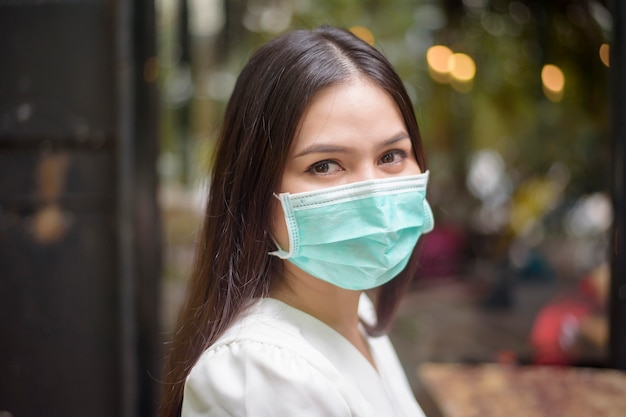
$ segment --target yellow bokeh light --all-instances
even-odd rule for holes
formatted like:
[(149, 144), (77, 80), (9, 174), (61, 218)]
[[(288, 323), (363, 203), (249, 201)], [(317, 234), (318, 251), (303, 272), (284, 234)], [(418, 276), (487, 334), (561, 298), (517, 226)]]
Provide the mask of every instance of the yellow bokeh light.
[(365, 27), (361, 26), (355, 26), (350, 28), (350, 30), (353, 34), (361, 39), (370, 45), (374, 46), (375, 40), (373, 33), (370, 30)]
[(476, 66), (474, 60), (466, 54), (460, 53), (454, 53), (449, 47), (442, 45), (434, 45), (427, 50), (426, 57), (430, 75), (436, 81), (440, 83), (449, 83), (457, 91), (466, 93), (472, 89), (474, 79), (476, 72)]
[(602, 62), (606, 67), (610, 67), (610, 45), (605, 43), (600, 46), (599, 51), (599, 56)]
[(560, 68), (551, 64), (545, 64), (541, 72), (541, 78), (545, 95), (552, 101), (557, 102), (562, 99), (565, 85), (565, 76)]
[(429, 48), (426, 54), (426, 58), (429, 70), (429, 73), (434, 80), (440, 83), (449, 83), (449, 74), (448, 61), (453, 52), (448, 47), (441, 45), (436, 45)]
[(427, 62), (430, 68), (435, 71), (441, 74), (447, 74), (449, 70), (448, 63), (449, 58), (452, 56), (452, 51), (448, 47), (441, 45), (436, 45), (429, 48), (426, 54)]
[(554, 65), (550, 64), (546, 64), (543, 68), (541, 74), (542, 81), (544, 86), (548, 89), (557, 92), (563, 90), (565, 82), (565, 78), (563, 73), (560, 68)]
[(467, 82), (472, 81), (474, 77), (476, 72), (476, 66), (474, 60), (469, 56), (465, 54), (461, 53), (453, 53), (448, 59), (448, 69), (450, 74), (455, 80), (463, 82)]

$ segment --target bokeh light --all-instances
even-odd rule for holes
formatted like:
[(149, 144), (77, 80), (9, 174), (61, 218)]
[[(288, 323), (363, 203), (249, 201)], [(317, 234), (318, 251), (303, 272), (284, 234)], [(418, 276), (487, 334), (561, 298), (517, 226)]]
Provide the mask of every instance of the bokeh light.
[(602, 233), (606, 233), (609, 229), (613, 221), (613, 212), (610, 197), (605, 193), (601, 192), (597, 192), (581, 197), (577, 202), (564, 219), (565, 230), (570, 236), (579, 237), (588, 237), (586, 236)]
[(610, 67), (610, 45), (605, 43), (600, 46), (599, 51), (599, 56), (602, 62), (606, 67)]
[(454, 53), (449, 57), (448, 62), (448, 68), (451, 76), (459, 81), (465, 82), (470, 81), (474, 78), (476, 71), (476, 67), (474, 62), (472, 58), (466, 54), (460, 53)]
[(442, 83), (447, 83), (449, 80), (449, 60), (453, 53), (448, 47), (441, 45), (434, 45), (427, 50), (426, 57), (430, 75), (436, 81)]
[(460, 53), (453, 53), (448, 60), (448, 68), (451, 79), (451, 86), (457, 91), (465, 93), (471, 91), (473, 85), (473, 81), (476, 71), (476, 66), (473, 59), (466, 54)]
[(545, 64), (541, 72), (541, 76), (544, 93), (548, 99), (554, 102), (560, 102), (563, 96), (565, 83), (565, 77), (561, 69), (555, 65), (549, 64)]
[(476, 65), (473, 59), (469, 55), (462, 53), (454, 53), (449, 47), (442, 45), (434, 45), (429, 48), (426, 53), (426, 58), (431, 78), (437, 82), (444, 84), (449, 84), (457, 91), (466, 93), (472, 89), (474, 79), (476, 72)]
[(474, 152), (470, 159), (468, 173), (466, 183), (469, 191), (476, 197), (481, 200), (484, 204), (493, 206), (501, 204), (509, 198), (510, 192), (510, 182), (506, 172), (505, 163), (501, 155), (497, 151), (490, 149), (485, 149)]
[(368, 28), (361, 26), (355, 26), (350, 28), (350, 31), (355, 35), (367, 43), (373, 46), (375, 42), (375, 38), (373, 34)]

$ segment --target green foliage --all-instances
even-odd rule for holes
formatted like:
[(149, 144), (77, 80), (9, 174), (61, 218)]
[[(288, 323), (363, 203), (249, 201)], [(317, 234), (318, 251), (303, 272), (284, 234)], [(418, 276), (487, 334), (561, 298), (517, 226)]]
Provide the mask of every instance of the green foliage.
[[(573, 196), (593, 190), (608, 189), (609, 166), (608, 115), (608, 69), (598, 59), (598, 50), (608, 33), (592, 15), (591, 8), (580, 2), (541, 3), (515, 0), (489, 0), (479, 7), (466, 7), (462, 1), (442, 2), (431, 0), (362, 1), (350, 0), (240, 0), (237, 7), (226, 8), (229, 13), (224, 31), (230, 30), (228, 52), (203, 71), (227, 71), (235, 76), (251, 50), (278, 34), (270, 31), (251, 32), (243, 23), (254, 13), (271, 8), (290, 14), (289, 24), (283, 30), (327, 24), (345, 27), (364, 26), (375, 36), (376, 46), (383, 51), (397, 68), (413, 98), (427, 152), (436, 154), (438, 161), (448, 160), (441, 168), (452, 166), (452, 172), (438, 171), (436, 165), (431, 168), (434, 182), (441, 175), (456, 177), (455, 183), (463, 184), (469, 159), (476, 150), (489, 149), (497, 151), (503, 158), (508, 172), (516, 174), (515, 181), (520, 184), (527, 178), (544, 174), (556, 161), (566, 166), (571, 175), (571, 185), (568, 190)], [(469, 92), (458, 92), (448, 84), (439, 84), (430, 77), (425, 57), (427, 48), (435, 44), (442, 44), (472, 57), (476, 64), (476, 74)], [(562, 100), (556, 103), (548, 100), (542, 91), (541, 70), (548, 62), (562, 68), (566, 81)], [(210, 142), (218, 130), (218, 120), (225, 101), (217, 100), (210, 108), (215, 113), (208, 116), (191, 112), (191, 116), (205, 120), (204, 131), (191, 136)], [(164, 139), (167, 148), (176, 149), (171, 112), (177, 110), (165, 109)], [(459, 199), (468, 199), (468, 193), (459, 193)], [(167, 40), (171, 42), (172, 32), (166, 32)], [(203, 124), (191, 121), (191, 127)], [(195, 97), (190, 104), (199, 103)]]

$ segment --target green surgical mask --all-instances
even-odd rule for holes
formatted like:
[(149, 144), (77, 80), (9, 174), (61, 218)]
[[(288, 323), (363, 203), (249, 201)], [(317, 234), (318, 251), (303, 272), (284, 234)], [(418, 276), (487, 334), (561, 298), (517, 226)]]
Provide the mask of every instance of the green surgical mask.
[(381, 285), (391, 280), (405, 268), (420, 236), (432, 230), (434, 223), (432, 211), (425, 197), (428, 178), (428, 172), (416, 175), (369, 180), (297, 194), (283, 193), (276, 196), (281, 201), (289, 236), (289, 252), (279, 249), (269, 254), (286, 259), (307, 273), (342, 288), (353, 290), (367, 290)]

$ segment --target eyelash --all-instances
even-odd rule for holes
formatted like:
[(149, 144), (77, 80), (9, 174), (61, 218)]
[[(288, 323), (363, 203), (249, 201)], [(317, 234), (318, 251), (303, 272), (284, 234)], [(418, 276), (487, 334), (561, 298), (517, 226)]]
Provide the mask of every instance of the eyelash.
[[(316, 175), (329, 175), (329, 172), (316, 172), (316, 170), (320, 168), (326, 164), (335, 164), (339, 166), (341, 165), (337, 161), (330, 159), (316, 162), (307, 168), (305, 172), (310, 173)], [(408, 153), (405, 151), (400, 149), (396, 149), (385, 152), (381, 157), (381, 160), (389, 155), (399, 156), (401, 159), (401, 161), (382, 162), (383, 165), (388, 164), (392, 165), (400, 162), (408, 157)]]
[[(399, 149), (395, 149), (384, 153), (382, 157), (381, 156), (381, 160), (388, 155), (393, 154), (399, 156), (400, 156), (401, 160), (403, 160), (407, 158), (408, 157), (408, 153), (403, 150)], [(388, 163), (393, 164), (398, 162), (400, 161), (395, 161), (391, 162)]]
[(316, 175), (328, 175), (328, 173), (324, 172), (316, 172), (316, 169), (324, 165), (325, 164), (335, 164), (339, 165), (339, 163), (333, 160), (323, 160), (315, 163), (310, 166), (305, 172), (310, 173)]

